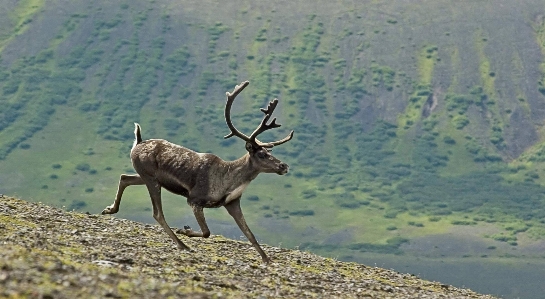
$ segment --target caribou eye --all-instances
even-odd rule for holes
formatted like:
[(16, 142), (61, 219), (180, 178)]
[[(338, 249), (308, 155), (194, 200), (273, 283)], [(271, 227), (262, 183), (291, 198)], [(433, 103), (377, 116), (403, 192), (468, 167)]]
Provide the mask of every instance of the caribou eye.
[(256, 154), (258, 158), (262, 159), (266, 157), (268, 155), (263, 151), (258, 151), (260, 152), (256, 152), (258, 153)]

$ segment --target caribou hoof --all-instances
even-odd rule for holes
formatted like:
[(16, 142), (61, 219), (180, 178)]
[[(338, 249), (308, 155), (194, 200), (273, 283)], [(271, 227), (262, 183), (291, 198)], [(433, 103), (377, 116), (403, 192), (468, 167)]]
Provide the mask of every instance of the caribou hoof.
[(114, 211), (113, 206), (109, 206), (107, 207), (103, 210), (101, 214), (114, 214), (118, 211)]
[(194, 252), (194, 250), (193, 250), (189, 247), (186, 245), (182, 243), (178, 243), (178, 246), (177, 246), (179, 250), (190, 252)]

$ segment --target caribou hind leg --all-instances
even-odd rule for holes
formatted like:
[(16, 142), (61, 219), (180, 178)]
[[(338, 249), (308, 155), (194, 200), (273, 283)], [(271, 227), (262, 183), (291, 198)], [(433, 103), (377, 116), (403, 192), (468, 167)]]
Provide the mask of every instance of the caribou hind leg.
[(150, 180), (146, 182), (146, 183), (152, 203), (153, 211), (153, 216), (156, 221), (162, 226), (165, 231), (177, 245), (180, 250), (184, 250), (191, 251), (191, 249), (180, 240), (175, 234), (167, 223), (164, 216), (162, 208), (161, 195), (161, 187), (159, 183), (155, 180)]
[(114, 214), (118, 212), (122, 195), (126, 187), (133, 185), (144, 185), (145, 183), (138, 174), (134, 175), (130, 175), (122, 174), (119, 182), (118, 189), (115, 200), (113, 204), (105, 208), (102, 212), (102, 214)]

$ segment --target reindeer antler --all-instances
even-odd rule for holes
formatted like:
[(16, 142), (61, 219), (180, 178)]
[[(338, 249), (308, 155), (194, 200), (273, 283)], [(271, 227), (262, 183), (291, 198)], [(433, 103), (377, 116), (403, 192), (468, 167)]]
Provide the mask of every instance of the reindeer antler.
[(236, 129), (232, 123), (230, 116), (230, 111), (235, 98), (249, 83), (249, 81), (245, 81), (235, 87), (233, 93), (226, 92), (227, 100), (225, 111), (225, 118), (228, 126), (231, 132), (223, 138), (227, 138), (225, 139), (236, 136), (258, 147), (262, 147), (271, 148), (289, 141), (293, 136), (294, 131), (293, 130), (284, 138), (275, 142), (261, 143), (256, 137), (264, 131), (282, 126), (276, 123), (276, 117), (268, 124), (267, 124), (278, 103), (278, 99), (269, 102), (267, 109), (261, 108), (261, 110), (265, 115), (260, 124), (249, 137)]
[(226, 92), (227, 100), (225, 108), (225, 113), (224, 113), (227, 125), (231, 131), (228, 135), (224, 136), (225, 139), (229, 138), (233, 136), (236, 136), (248, 142), (250, 141), (249, 137), (237, 130), (232, 123), (230, 116), (231, 107), (236, 97), (249, 83), (249, 81), (243, 81), (240, 85), (236, 85), (234, 89), (233, 93)]

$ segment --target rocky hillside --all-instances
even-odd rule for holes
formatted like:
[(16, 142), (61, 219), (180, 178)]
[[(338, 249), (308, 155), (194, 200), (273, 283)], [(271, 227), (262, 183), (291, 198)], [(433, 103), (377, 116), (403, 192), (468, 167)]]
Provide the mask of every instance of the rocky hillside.
[(112, 217), (64, 211), (38, 203), (29, 203), (15, 198), (5, 197), (0, 200), (0, 236), (1, 242), (0, 265), (0, 297), (25, 298), (153, 298), (173, 296), (181, 298), (365, 298), (493, 298), (488, 296), (434, 282), (425, 281), (413, 276), (382, 269), (320, 257), (306, 252), (265, 246), (265, 250), (270, 254), (274, 262), (268, 265), (264, 265), (250, 244), (246, 242), (231, 240), (216, 235), (208, 239), (185, 240), (195, 251), (190, 253), (178, 251), (160, 227)]

